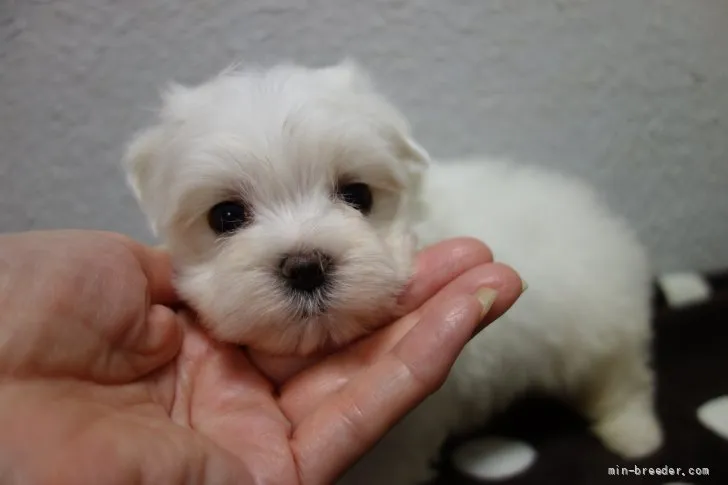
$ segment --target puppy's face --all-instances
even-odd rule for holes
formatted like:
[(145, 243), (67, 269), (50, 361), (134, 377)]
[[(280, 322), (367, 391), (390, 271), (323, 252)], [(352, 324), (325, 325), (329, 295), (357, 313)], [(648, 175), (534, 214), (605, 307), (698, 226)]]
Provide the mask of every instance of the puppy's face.
[(427, 155), (411, 140), (405, 123), (397, 112), (380, 98), (354, 66), (347, 63), (321, 70), (284, 65), (266, 71), (225, 73), (196, 88), (175, 87), (168, 93), (158, 124), (139, 136), (130, 147), (126, 160), (130, 183), (152, 225), (170, 251), (178, 273), (177, 286), (182, 296), (197, 310), (205, 327), (218, 339), (278, 354), (304, 354), (345, 344), (382, 324), (394, 309), (397, 296), (411, 274), (413, 247), (409, 220), (420, 167)]

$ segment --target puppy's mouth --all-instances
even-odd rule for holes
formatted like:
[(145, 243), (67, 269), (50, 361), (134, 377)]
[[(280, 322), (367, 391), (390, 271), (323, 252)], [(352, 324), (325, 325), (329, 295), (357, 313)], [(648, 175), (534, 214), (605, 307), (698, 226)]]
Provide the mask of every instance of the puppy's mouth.
[(323, 315), (327, 313), (330, 307), (332, 296), (332, 284), (328, 284), (311, 291), (287, 290), (288, 296), (290, 301), (291, 313), (294, 319), (303, 320)]

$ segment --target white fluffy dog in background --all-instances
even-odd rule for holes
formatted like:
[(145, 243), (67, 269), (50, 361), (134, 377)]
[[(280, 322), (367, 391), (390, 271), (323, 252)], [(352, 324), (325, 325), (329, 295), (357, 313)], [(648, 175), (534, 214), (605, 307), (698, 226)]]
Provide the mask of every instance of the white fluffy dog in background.
[(215, 338), (273, 353), (300, 354), (341, 346), (364, 335), (393, 316), (397, 296), (411, 274), (415, 249), (454, 236), (474, 236), (486, 242), (499, 260), (515, 267), (530, 287), (515, 306), (468, 345), (443, 388), (410, 414), (343, 478), (346, 483), (411, 484), (428, 477), (428, 464), (449, 432), (484, 420), (527, 390), (548, 392), (572, 403), (591, 421), (595, 433), (612, 451), (630, 459), (644, 456), (659, 448), (663, 436), (654, 412), (654, 376), (649, 366), (651, 273), (642, 247), (625, 224), (608, 211), (588, 187), (562, 176), (502, 161), (481, 159), (431, 163), (426, 152), (412, 139), (408, 125), (398, 111), (377, 94), (371, 82), (351, 61), (323, 69), (283, 65), (267, 69), (225, 72), (198, 87), (173, 87), (167, 93), (158, 123), (133, 141), (125, 163), (133, 189), (152, 225), (169, 250), (178, 271), (177, 287)]

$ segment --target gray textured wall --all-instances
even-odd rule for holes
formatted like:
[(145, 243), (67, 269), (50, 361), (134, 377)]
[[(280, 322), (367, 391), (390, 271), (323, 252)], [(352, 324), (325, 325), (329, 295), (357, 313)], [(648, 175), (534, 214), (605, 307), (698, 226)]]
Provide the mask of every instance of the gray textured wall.
[(351, 54), (371, 69), (381, 85), (411, 118), (422, 143), (437, 157), (484, 152), (521, 158), (582, 175), (606, 192), (614, 207), (637, 225), (661, 270), (728, 268), (728, 3), (723, 0), (513, 0), (348, 0), (344, 1), (206, 0), (0, 0), (0, 231), (55, 227), (92, 227), (119, 230), (147, 240), (149, 233), (118, 172), (118, 161), (125, 139), (149, 119), (159, 87), (169, 80), (198, 81), (236, 59), (268, 62), (285, 58), (323, 64)]

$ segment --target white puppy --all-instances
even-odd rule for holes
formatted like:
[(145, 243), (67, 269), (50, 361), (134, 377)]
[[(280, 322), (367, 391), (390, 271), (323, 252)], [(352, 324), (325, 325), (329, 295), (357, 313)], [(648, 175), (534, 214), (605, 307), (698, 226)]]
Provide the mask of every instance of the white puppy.
[(377, 94), (365, 75), (349, 61), (334, 67), (313, 69), (292, 65), (243, 72), (227, 71), (196, 88), (174, 87), (168, 90), (158, 124), (140, 135), (131, 146), (125, 161), (132, 187), (152, 225), (167, 246), (179, 271), (178, 290), (198, 311), (214, 337), (275, 353), (305, 353), (342, 345), (364, 335), (393, 315), (396, 297), (409, 277), (416, 247), (463, 234), (480, 238), (492, 248), (498, 259), (515, 267), (531, 286), (516, 305), (469, 344), (443, 388), (408, 416), (343, 479), (349, 483), (413, 483), (428, 476), (428, 463), (450, 431), (485, 419), (528, 389), (552, 393), (573, 403), (593, 424), (593, 430), (606, 446), (624, 457), (637, 458), (655, 451), (663, 438), (653, 407), (654, 379), (649, 366), (650, 272), (644, 251), (628, 227), (610, 212), (587, 187), (573, 180), (536, 169), (486, 159), (430, 164), (426, 152), (416, 144), (402, 115)]

